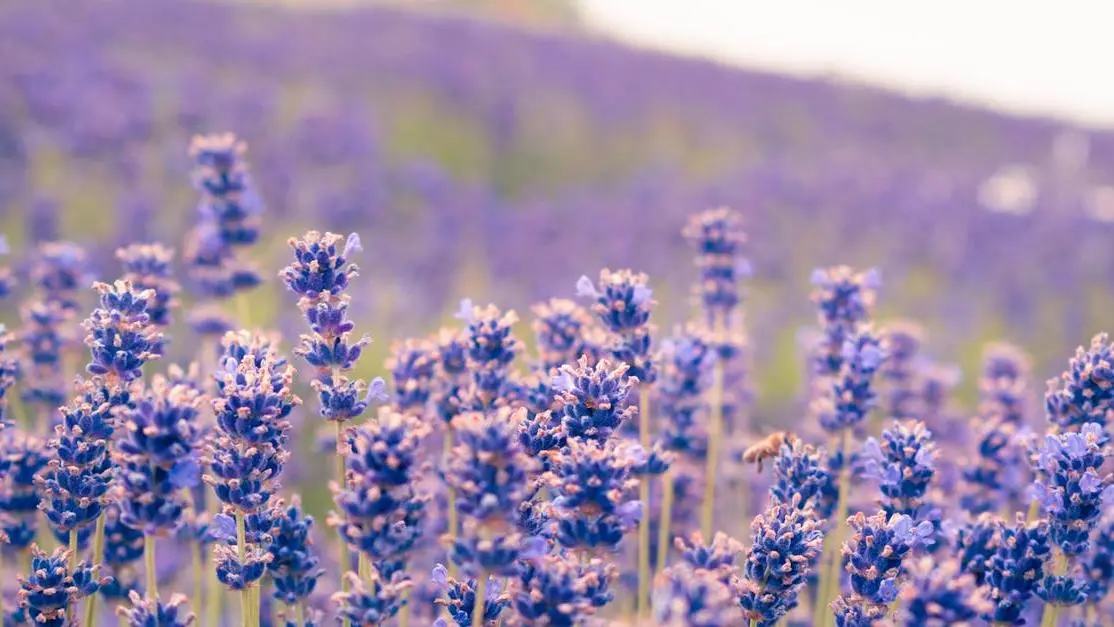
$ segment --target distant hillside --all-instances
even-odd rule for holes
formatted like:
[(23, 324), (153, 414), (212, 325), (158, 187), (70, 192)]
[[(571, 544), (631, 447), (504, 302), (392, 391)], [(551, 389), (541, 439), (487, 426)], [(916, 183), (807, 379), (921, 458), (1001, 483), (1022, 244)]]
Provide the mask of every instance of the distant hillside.
[[(249, 141), (254, 169), (270, 208), (276, 252), (287, 234), (309, 224), (335, 230), (360, 230), (377, 260), (368, 269), (382, 298), (373, 311), (391, 324), (412, 325), (464, 294), (523, 305), (542, 296), (569, 292), (576, 277), (605, 265), (634, 266), (652, 273), (661, 292), (683, 296), (693, 275), (679, 229), (689, 212), (716, 203), (730, 203), (746, 213), (756, 277), (751, 319), (757, 331), (776, 321), (808, 319), (807, 278), (813, 266), (841, 262), (883, 267), (885, 312), (912, 315), (971, 337), (1019, 335), (1044, 354), (1078, 342), (1114, 308), (1108, 285), (1114, 270), (1110, 198), (1114, 191), (1114, 133), (1078, 130), (1088, 149), (1054, 159), (1051, 147), (1068, 127), (1054, 120), (1021, 118), (933, 99), (911, 99), (867, 87), (790, 78), (640, 50), (580, 34), (521, 28), (465, 16), (439, 17), (384, 7), (308, 12), (219, 3), (123, 0), (81, 3), (58, 0), (12, 0), (0, 6), (0, 81), (14, 88), (0, 94), (1, 190), (8, 230), (80, 238), (176, 237), (194, 220), (184, 147), (193, 131), (233, 129)], [(784, 354), (794, 339), (778, 337), (759, 349)], [(57, 213), (25, 210), (43, 199), (59, 205)], [(1008, 212), (987, 210), (990, 195), (1006, 200)]]

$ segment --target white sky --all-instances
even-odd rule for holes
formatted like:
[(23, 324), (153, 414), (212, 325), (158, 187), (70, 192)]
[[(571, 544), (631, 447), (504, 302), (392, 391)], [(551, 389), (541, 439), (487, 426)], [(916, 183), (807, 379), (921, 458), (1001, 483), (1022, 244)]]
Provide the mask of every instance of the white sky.
[(1011, 110), (1051, 115), (1114, 127), (1114, 0), (578, 0), (587, 16), (601, 28), (639, 44), (699, 54), (752, 67), (807, 74), (829, 73), (918, 94), (940, 94)]

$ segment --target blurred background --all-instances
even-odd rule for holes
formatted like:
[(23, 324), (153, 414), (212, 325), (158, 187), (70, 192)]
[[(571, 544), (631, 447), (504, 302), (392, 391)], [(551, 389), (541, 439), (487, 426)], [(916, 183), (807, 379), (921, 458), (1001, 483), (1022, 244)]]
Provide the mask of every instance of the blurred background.
[[(531, 303), (552, 296), (572, 297), (576, 278), (610, 265), (647, 271), (662, 306), (658, 324), (666, 329), (686, 319), (695, 270), (680, 231), (689, 213), (722, 203), (746, 215), (753, 275), (747, 307), (760, 412), (776, 407), (800, 389), (798, 334), (811, 320), (807, 281), (814, 266), (839, 263), (882, 268), (881, 317), (913, 317), (929, 327), (928, 353), (972, 371), (985, 341), (1006, 338), (1032, 350), (1043, 373), (1059, 371), (1072, 349), (1109, 322), (1114, 300), (1114, 132), (1114, 88), (1098, 65), (1110, 58), (1111, 9), (1097, 2), (1042, 3), (971, 2), (896, 3), (879, 0), (750, 2), (726, 0), (412, 0), (407, 2), (114, 0), (4, 0), (0, 8), (0, 219), (18, 270), (37, 240), (70, 239), (88, 247), (100, 278), (119, 274), (112, 250), (122, 243), (160, 240), (177, 247), (197, 216), (186, 147), (195, 132), (233, 131), (247, 140), (253, 176), (268, 207), (264, 241), (248, 255), (271, 278), (287, 261), (286, 238), (311, 228), (361, 234), (365, 247), (354, 303), (382, 358), (391, 339), (431, 331), (463, 296), (525, 312)], [(298, 330), (293, 300), (272, 280), (251, 296), (251, 323)]]

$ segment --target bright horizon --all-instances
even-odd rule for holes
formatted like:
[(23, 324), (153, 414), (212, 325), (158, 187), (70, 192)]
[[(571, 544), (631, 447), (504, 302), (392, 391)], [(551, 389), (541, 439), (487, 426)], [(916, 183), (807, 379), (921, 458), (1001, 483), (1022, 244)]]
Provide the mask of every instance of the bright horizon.
[(1052, 116), (1091, 125), (1114, 127), (1114, 88), (1109, 63), (1114, 57), (1114, 40), (1109, 33), (1114, 20), (1114, 2), (1099, 0), (1063, 0), (1055, 4), (1030, 0), (943, 0), (915, 2), (896, 0), (780, 0), (771, 3), (748, 0), (577, 0), (589, 21), (600, 30), (639, 45), (707, 57), (742, 66), (809, 76), (832, 75), (917, 95), (937, 95), (1018, 113)]

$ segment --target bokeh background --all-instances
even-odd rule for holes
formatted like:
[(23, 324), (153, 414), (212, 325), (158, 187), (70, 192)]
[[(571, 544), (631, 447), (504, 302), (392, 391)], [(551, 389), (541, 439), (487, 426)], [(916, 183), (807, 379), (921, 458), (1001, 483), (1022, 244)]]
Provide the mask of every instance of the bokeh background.
[[(362, 234), (362, 279), (352, 302), (377, 341), (365, 374), (377, 374), (390, 339), (431, 331), (463, 297), (525, 311), (537, 299), (572, 295), (575, 279), (605, 266), (635, 268), (650, 273), (665, 329), (686, 319), (694, 269), (679, 230), (690, 212), (725, 203), (746, 214), (754, 274), (747, 306), (759, 419), (776, 414), (800, 390), (800, 330), (809, 324), (808, 279), (813, 266), (841, 263), (882, 268), (881, 320), (910, 316), (928, 325), (928, 353), (972, 372), (985, 341), (1006, 338), (1031, 350), (1042, 373), (1057, 372), (1072, 349), (1110, 321), (1114, 264), (1114, 138), (1098, 105), (1039, 77), (1076, 75), (1062, 69), (996, 83), (990, 78), (950, 84), (946, 68), (963, 69), (966, 58), (929, 34), (916, 47), (942, 50), (932, 64), (859, 66), (853, 53), (824, 57), (861, 41), (867, 59), (885, 56), (885, 45), (860, 33), (885, 30), (883, 21), (830, 22), (826, 49), (772, 21), (756, 31), (745, 3), (528, 0), (387, 3), (146, 0), (4, 0), (0, 5), (0, 219), (18, 268), (35, 241), (63, 238), (87, 245), (100, 278), (116, 276), (115, 245), (156, 239), (177, 246), (197, 217), (186, 148), (193, 133), (232, 130), (247, 140), (254, 177), (268, 206), (264, 242), (249, 255), (269, 277), (287, 262), (286, 238), (310, 228)], [(290, 299), (273, 280), (251, 296), (251, 323), (295, 331), (300, 325)], [(1003, 27), (981, 33), (987, 54), (1002, 56), (998, 40), (1019, 41)], [(975, 379), (968, 376), (960, 393), (970, 395)], [(719, 24), (706, 34), (691, 24)]]

